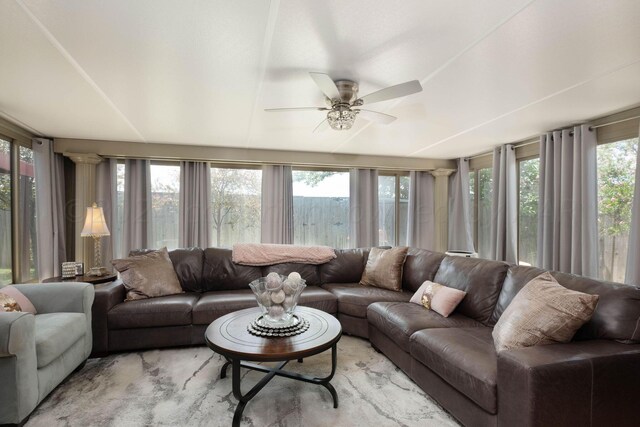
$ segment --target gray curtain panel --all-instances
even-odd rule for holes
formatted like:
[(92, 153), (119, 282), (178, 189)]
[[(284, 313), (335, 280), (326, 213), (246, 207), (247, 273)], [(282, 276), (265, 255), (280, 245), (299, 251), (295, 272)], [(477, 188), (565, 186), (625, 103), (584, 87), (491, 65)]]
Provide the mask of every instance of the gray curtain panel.
[(540, 136), (540, 183), (538, 207), (538, 235), (537, 239), (538, 255), (538, 267), (597, 278), (598, 274), (597, 184), (597, 173), (596, 132), (589, 130), (586, 124)]
[(98, 206), (103, 208), (105, 220), (111, 235), (100, 238), (102, 256), (101, 265), (110, 270), (112, 269), (111, 260), (124, 256), (118, 251), (119, 243), (122, 238), (119, 234), (116, 226), (117, 218), (117, 198), (116, 194), (117, 176), (117, 160), (112, 158), (105, 158), (104, 161), (98, 164), (96, 170), (96, 202)]
[(139, 249), (148, 248), (153, 244), (152, 231), (151, 183), (150, 170), (150, 161), (139, 159), (126, 159), (125, 165), (124, 218), (123, 224), (122, 255), (127, 256), (132, 249)]
[(264, 165), (262, 171), (261, 222), (261, 243), (292, 244), (294, 236), (293, 235), (294, 226), (293, 219), (293, 202), (292, 171), (291, 166), (275, 165)]
[(434, 241), (435, 224), (434, 211), (434, 178), (429, 172), (411, 171), (410, 178), (407, 231), (407, 245), (413, 247), (427, 249), (433, 249)]
[(37, 219), (36, 226), (38, 243), (37, 250), (38, 275), (40, 280), (61, 274), (61, 263), (66, 261), (65, 238), (65, 214), (64, 167), (63, 155), (53, 153), (53, 142), (49, 139), (37, 138), (32, 141), (34, 160)]
[(640, 142), (637, 157), (635, 177), (635, 188), (632, 208), (631, 227), (629, 237), (625, 278), (625, 283), (640, 286)]
[(210, 246), (211, 222), (211, 170), (208, 162), (198, 162), (182, 161), (180, 169), (179, 227), (179, 247), (198, 247), (205, 248)]
[(449, 184), (450, 188), (449, 197), (448, 249), (464, 251), (475, 252), (473, 241), (470, 213), (470, 206), (469, 165), (469, 161), (463, 158), (457, 159), (457, 170), (449, 179)]
[(350, 247), (364, 247), (377, 246), (379, 242), (378, 170), (374, 169), (350, 169), (350, 206), (349, 210), (350, 228)]
[(517, 239), (518, 235), (517, 224), (517, 180), (515, 150), (513, 145), (508, 144), (494, 149), (493, 158), (492, 183), (493, 181), (492, 204), (491, 233), (490, 238), (492, 259), (517, 263)]

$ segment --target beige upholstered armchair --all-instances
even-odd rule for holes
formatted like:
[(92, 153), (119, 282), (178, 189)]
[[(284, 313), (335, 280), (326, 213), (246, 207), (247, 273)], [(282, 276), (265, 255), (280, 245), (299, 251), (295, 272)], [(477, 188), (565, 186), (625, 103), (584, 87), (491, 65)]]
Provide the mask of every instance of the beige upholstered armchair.
[(37, 315), (21, 312), (0, 313), (0, 398), (0, 424), (21, 424), (47, 395), (70, 374), (85, 362), (91, 352), (92, 345), (91, 308), (94, 298), (94, 290), (92, 285), (84, 283), (51, 283), (47, 284), (33, 284), (15, 285), (33, 304), (37, 311)]

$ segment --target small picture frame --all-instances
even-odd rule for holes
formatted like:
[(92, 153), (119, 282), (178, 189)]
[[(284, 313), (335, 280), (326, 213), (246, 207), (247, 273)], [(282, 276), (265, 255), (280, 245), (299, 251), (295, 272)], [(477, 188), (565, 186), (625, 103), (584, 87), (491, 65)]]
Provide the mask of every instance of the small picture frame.
[(76, 276), (80, 276), (84, 275), (84, 263), (82, 262), (76, 262), (75, 265), (75, 274)]
[(64, 279), (74, 278), (76, 275), (76, 263), (74, 262), (63, 262), (61, 268), (61, 277)]

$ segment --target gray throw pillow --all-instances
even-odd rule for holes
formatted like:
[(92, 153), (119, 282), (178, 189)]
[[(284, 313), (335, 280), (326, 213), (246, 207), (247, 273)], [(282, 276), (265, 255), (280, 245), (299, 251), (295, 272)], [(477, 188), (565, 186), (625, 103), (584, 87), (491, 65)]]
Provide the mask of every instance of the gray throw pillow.
[(506, 309), (496, 324), (492, 333), (495, 347), (497, 351), (540, 345), (569, 342), (580, 327), (590, 320), (592, 316), (598, 301), (598, 296), (570, 290), (560, 285), (550, 273), (546, 272), (533, 279), (523, 287)]
[(122, 259), (113, 260), (112, 264), (119, 273), (127, 291), (127, 295), (125, 301), (129, 301), (183, 293), (183, 291), (176, 273), (168, 254), (166, 247), (159, 250)]

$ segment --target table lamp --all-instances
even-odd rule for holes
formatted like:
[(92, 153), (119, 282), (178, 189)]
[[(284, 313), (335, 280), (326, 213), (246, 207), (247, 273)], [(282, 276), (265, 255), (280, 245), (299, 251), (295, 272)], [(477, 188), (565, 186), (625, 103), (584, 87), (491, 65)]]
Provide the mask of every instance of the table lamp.
[(101, 266), (101, 249), (100, 238), (103, 236), (109, 236), (110, 232), (107, 226), (102, 208), (93, 203), (93, 206), (87, 208), (85, 223), (81, 233), (81, 237), (92, 237), (94, 240), (94, 265), (90, 270), (88, 274), (90, 276), (101, 276), (107, 273), (107, 269)]

